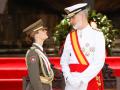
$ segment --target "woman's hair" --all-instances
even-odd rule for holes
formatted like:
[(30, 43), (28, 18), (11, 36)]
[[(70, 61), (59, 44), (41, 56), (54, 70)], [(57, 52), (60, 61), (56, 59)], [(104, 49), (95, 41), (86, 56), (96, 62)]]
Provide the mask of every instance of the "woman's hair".
[(25, 42), (26, 40), (27, 44), (32, 44), (34, 41), (35, 43), (35, 41), (34, 37), (36, 33), (37, 35), (38, 31), (29, 31), (27, 32), (26, 33)]

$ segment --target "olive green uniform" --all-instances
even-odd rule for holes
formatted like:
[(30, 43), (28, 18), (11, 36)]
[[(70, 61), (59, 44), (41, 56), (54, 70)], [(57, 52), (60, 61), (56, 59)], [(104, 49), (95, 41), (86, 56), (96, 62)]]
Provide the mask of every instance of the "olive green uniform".
[[(51, 87), (51, 85), (49, 84), (43, 84), (40, 79), (40, 76), (44, 76), (42, 71), (41, 66), (40, 59), (43, 59), (39, 57), (38, 53), (35, 52), (35, 49), (30, 49), (28, 53), (26, 55), (26, 61), (28, 69), (28, 82), (27, 83), (29, 84), (25, 85), (24, 86), (25, 90), (52, 90)], [(48, 73), (47, 70), (46, 66), (43, 62), (43, 67), (46, 73)], [(38, 46), (33, 44), (32, 48), (33, 47), (36, 48), (41, 51), (42, 51)]]

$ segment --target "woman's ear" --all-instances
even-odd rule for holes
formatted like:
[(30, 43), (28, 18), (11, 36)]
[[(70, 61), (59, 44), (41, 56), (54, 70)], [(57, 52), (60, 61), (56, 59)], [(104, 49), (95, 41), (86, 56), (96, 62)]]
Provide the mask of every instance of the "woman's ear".
[(38, 37), (38, 33), (34, 34), (33, 38), (36, 40)]

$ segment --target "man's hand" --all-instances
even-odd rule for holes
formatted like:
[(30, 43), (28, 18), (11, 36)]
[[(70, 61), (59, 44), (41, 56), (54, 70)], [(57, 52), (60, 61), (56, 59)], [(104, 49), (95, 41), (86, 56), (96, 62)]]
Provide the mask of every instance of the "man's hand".
[(75, 77), (71, 75), (69, 75), (66, 81), (67, 82), (73, 87), (79, 87), (81, 83), (81, 81), (79, 77)]

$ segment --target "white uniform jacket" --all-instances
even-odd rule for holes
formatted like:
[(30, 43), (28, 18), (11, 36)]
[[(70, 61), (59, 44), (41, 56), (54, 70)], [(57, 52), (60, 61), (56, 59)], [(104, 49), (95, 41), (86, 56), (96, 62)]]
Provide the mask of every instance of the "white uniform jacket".
[(77, 30), (78, 39), (81, 47), (81, 49), (83, 53), (87, 59), (89, 63), (89, 65), (87, 69), (80, 73), (81, 72), (70, 72), (69, 64), (77, 64), (79, 63), (74, 53), (71, 43), (70, 38), (70, 34), (67, 35), (62, 56), (61, 55), (61, 60), (60, 62), (62, 69), (66, 84), (65, 90), (86, 90), (87, 87), (90, 80), (92, 80), (101, 70), (104, 64), (105, 60), (105, 41), (103, 33), (100, 31), (95, 30), (91, 27), (88, 25), (87, 27), (81, 30)]

